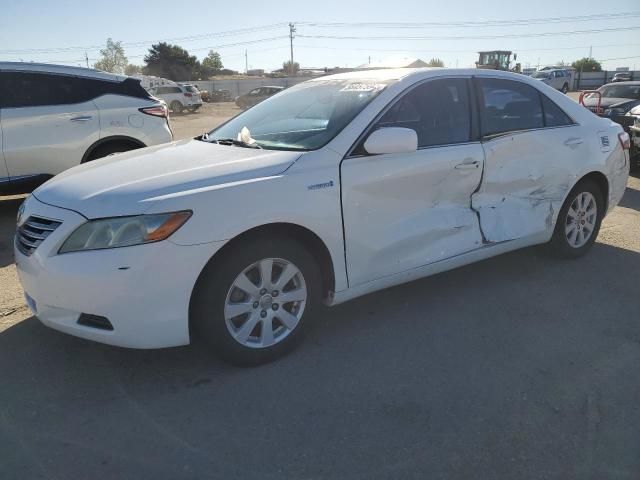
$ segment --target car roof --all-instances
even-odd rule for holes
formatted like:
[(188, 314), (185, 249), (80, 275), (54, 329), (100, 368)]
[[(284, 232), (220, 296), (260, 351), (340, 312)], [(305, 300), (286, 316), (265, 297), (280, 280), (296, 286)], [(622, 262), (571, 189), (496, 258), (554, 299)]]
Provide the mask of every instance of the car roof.
[(531, 83), (537, 85), (537, 81), (533, 80), (528, 76), (522, 74), (511, 72), (487, 69), (467, 68), (451, 68), (425, 67), (423, 68), (404, 68), (367, 70), (355, 71), (319, 77), (308, 81), (312, 82), (316, 81), (335, 80), (370, 81), (390, 82), (406, 80), (410, 82), (433, 77), (450, 76), (466, 76), (502, 78), (522, 81), (526, 83)]
[(0, 62), (0, 71), (50, 73), (98, 79), (117, 82), (122, 82), (128, 77), (123, 75), (119, 75), (98, 70), (81, 67), (77, 67), (62, 65), (26, 62)]

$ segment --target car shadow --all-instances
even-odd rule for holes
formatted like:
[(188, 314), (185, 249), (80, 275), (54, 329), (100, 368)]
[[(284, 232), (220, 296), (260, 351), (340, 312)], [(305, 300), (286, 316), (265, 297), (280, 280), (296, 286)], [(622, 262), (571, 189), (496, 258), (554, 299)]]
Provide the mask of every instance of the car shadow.
[(205, 478), (215, 471), (218, 478), (419, 478), (425, 470), (444, 478), (540, 478), (567, 478), (578, 472), (585, 478), (631, 477), (640, 470), (640, 440), (631, 425), (640, 425), (636, 385), (631, 379), (640, 376), (640, 325), (637, 321), (637, 273), (640, 269), (640, 253), (597, 243), (588, 256), (574, 262), (549, 259), (536, 248), (520, 251), (375, 293), (321, 312), (303, 346), (283, 359), (257, 368), (240, 369), (219, 362), (204, 349), (189, 347), (146, 351), (115, 348), (61, 334), (30, 318), (0, 332), (0, 438), (4, 445), (0, 477), (109, 478), (135, 476), (139, 478)]
[(14, 263), (13, 248), (13, 239), (15, 234), (17, 210), (25, 198), (21, 196), (19, 197), (0, 197), (0, 268)]
[(619, 203), (619, 206), (634, 209), (640, 211), (640, 190), (631, 187), (627, 187), (623, 196)]

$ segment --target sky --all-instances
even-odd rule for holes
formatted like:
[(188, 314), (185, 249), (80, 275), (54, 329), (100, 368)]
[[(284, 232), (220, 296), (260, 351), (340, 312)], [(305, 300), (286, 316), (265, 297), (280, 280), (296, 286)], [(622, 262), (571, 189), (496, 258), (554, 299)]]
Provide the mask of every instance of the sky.
[(479, 50), (505, 49), (515, 51), (523, 68), (569, 62), (591, 54), (608, 70), (626, 66), (640, 70), (640, 0), (562, 2), (557, 0), (510, 1), (490, 0), (459, 0), (451, 4), (441, 0), (409, 0), (354, 2), (332, 0), (306, 1), (179, 2), (166, 0), (140, 1), (109, 0), (101, 2), (36, 0), (22, 1), (0, 0), (0, 61), (34, 61), (86, 66), (85, 52), (91, 65), (99, 59), (99, 51), (109, 37), (122, 42), (130, 63), (143, 64), (143, 57), (152, 43), (164, 41), (180, 45), (201, 60), (212, 49), (220, 53), (225, 67), (245, 71), (245, 49), (249, 68), (277, 69), (289, 58), (289, 22), (295, 23), (294, 58), (303, 68), (351, 67), (392, 58), (410, 57), (428, 60), (435, 57), (442, 59), (448, 67), (473, 67)]

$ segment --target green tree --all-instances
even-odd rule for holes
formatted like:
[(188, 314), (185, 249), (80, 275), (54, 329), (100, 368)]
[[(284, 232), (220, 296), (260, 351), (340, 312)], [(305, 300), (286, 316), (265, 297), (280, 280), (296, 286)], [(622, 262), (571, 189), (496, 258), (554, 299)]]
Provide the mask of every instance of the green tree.
[(438, 58), (433, 58), (427, 63), (428, 67), (445, 67), (444, 61)]
[(201, 68), (201, 73), (204, 78), (214, 75), (219, 74), (224, 67), (219, 53), (212, 50), (210, 50), (206, 58), (202, 61)]
[(601, 64), (594, 59), (586, 57), (578, 60), (572, 63), (572, 67), (578, 71), (589, 72), (597, 72), (602, 71)]
[(283, 62), (282, 68), (283, 66), (283, 70), (286, 74), (295, 75), (296, 75), (300, 69), (300, 66), (298, 62), (293, 62), (293, 69), (291, 69), (291, 60)]
[(120, 74), (124, 73), (125, 68), (128, 63), (127, 57), (125, 56), (124, 49), (120, 41), (115, 42), (110, 38), (108, 38), (106, 44), (106, 48), (100, 50), (101, 59), (94, 64), (94, 68), (108, 72)]
[(133, 64), (129, 64), (125, 67), (124, 71), (125, 75), (131, 76), (134, 75), (138, 75), (142, 73), (142, 67), (138, 65)]
[(188, 51), (179, 46), (169, 44), (165, 42), (161, 42), (150, 47), (148, 55), (143, 58), (146, 64), (145, 73), (170, 79), (175, 81), (194, 80), (198, 79), (201, 66), (196, 57), (189, 55)]

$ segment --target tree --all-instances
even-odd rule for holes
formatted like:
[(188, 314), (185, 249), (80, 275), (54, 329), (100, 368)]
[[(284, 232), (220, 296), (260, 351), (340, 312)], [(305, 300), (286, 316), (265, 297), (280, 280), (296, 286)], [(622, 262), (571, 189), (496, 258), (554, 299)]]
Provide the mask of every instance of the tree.
[(124, 71), (125, 75), (131, 76), (134, 75), (138, 75), (142, 73), (142, 67), (138, 65), (133, 64), (129, 64), (125, 67)]
[(105, 49), (100, 50), (101, 59), (94, 64), (94, 68), (108, 72), (122, 74), (128, 63), (128, 61), (124, 53), (124, 49), (120, 41), (114, 42), (110, 37), (107, 40)]
[(224, 67), (219, 53), (212, 50), (210, 50), (206, 58), (202, 61), (201, 68), (201, 73), (203, 78), (207, 78), (213, 75), (219, 74)]
[(592, 58), (585, 57), (572, 63), (572, 67), (578, 71), (589, 72), (595, 71), (596, 72), (602, 71), (601, 64)]
[(433, 58), (427, 63), (428, 67), (443, 67), (445, 66), (444, 61), (438, 58)]
[(300, 69), (300, 66), (298, 62), (293, 62), (293, 71), (292, 73), (291, 65), (291, 61), (289, 60), (290, 61), (285, 61), (282, 66), (285, 73), (290, 74), (296, 75)]
[(176, 81), (197, 79), (201, 65), (195, 56), (191, 56), (186, 50), (179, 46), (169, 44), (165, 42), (161, 42), (150, 47), (149, 54), (144, 57), (146, 65), (145, 72), (150, 75), (158, 76), (170, 79)]

